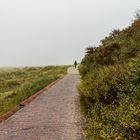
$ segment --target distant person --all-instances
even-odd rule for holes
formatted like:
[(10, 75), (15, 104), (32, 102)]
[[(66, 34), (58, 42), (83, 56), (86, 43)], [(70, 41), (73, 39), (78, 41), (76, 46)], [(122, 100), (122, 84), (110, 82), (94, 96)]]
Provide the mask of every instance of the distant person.
[(74, 62), (75, 70), (77, 66), (77, 61)]

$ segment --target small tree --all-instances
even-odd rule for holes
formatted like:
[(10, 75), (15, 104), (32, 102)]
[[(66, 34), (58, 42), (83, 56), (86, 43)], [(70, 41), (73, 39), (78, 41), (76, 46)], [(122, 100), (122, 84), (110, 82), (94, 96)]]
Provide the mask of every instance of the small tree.
[(88, 56), (94, 53), (95, 49), (95, 47), (89, 47), (87, 48), (86, 49), (86, 56)]

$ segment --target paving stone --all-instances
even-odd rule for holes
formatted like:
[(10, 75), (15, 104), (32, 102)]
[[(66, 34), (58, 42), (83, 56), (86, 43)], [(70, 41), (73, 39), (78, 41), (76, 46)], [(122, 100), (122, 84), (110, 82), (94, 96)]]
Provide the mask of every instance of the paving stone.
[(70, 68), (67, 75), (61, 80), (51, 88), (40, 95), (29, 104), (20, 110), (12, 116), (5, 121), (0, 124), (0, 140), (82, 140), (82, 129), (80, 120), (79, 103), (79, 95), (78, 95), (76, 87), (78, 83), (80, 78), (77, 71), (73, 68)]

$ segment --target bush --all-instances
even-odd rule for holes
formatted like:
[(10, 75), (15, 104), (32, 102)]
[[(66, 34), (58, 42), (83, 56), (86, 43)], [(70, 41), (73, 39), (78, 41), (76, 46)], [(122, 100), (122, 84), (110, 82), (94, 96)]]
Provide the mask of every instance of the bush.
[(91, 137), (95, 136), (96, 138), (103, 139), (109, 139), (111, 140), (116, 138), (121, 139), (133, 139), (137, 138), (138, 140), (140, 133), (140, 124), (139, 126), (140, 120), (140, 90), (138, 82), (140, 79), (140, 69), (139, 65), (140, 60), (139, 58), (131, 60), (127, 65), (105, 66), (101, 67), (103, 68), (98, 68), (97, 70), (86, 75), (82, 80), (80, 85), (79, 86), (79, 92), (81, 96), (84, 100), (85, 104), (87, 104), (88, 112), (89, 112), (88, 116), (90, 116), (89, 123), (88, 131), (87, 132), (87, 136), (91, 138)]
[(91, 140), (95, 139), (100, 140), (140, 140), (140, 48), (139, 43), (140, 45), (139, 37), (140, 33), (139, 28), (139, 19), (137, 19), (131, 26), (121, 31), (119, 30), (115, 30), (107, 37), (102, 41), (102, 45), (94, 49), (89, 49), (95, 51), (90, 51), (90, 54), (86, 54), (81, 63), (79, 69), (81, 76), (81, 82), (78, 88), (83, 106), (88, 119), (87, 121), (88, 123), (86, 132), (87, 136), (87, 139)]

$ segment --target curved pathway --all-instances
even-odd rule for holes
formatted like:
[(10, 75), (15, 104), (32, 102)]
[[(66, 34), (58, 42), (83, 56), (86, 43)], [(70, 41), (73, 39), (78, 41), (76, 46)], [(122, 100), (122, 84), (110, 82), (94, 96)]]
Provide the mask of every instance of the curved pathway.
[(0, 140), (82, 140), (81, 127), (79, 107), (79, 98), (76, 87), (79, 81), (79, 76), (77, 70), (76, 71), (73, 67), (68, 69), (68, 74), (61, 80), (51, 88), (40, 95), (29, 104), (25, 107), (20, 110), (15, 114), (5, 121), (0, 124)]

